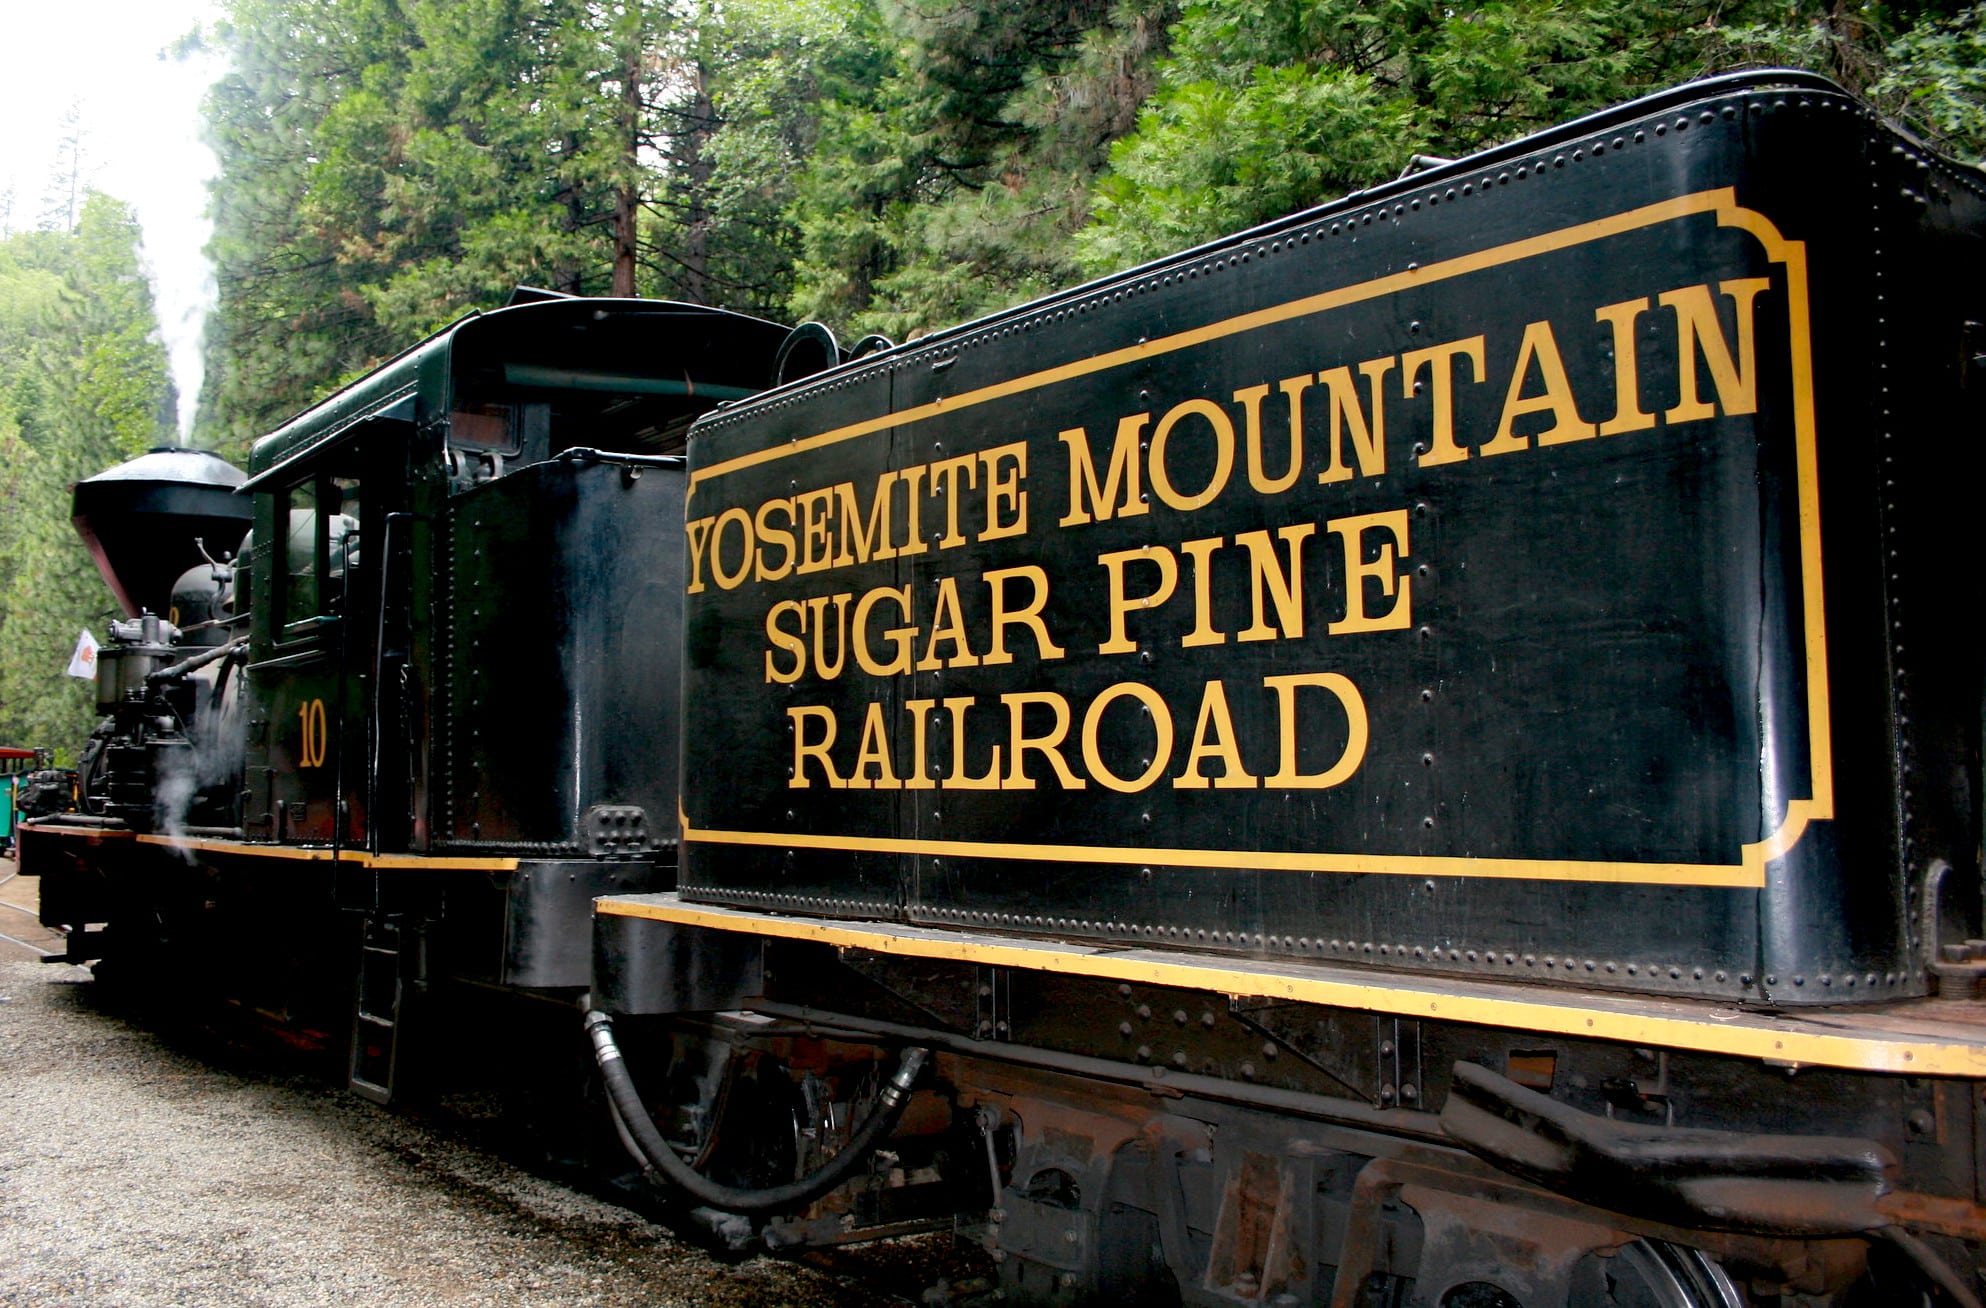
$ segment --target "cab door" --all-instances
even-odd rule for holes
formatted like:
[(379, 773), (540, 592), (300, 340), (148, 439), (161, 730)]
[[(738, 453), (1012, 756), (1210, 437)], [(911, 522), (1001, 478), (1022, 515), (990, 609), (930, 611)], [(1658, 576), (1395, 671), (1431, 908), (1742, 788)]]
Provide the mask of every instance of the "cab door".
[(244, 826), (249, 837), (301, 844), (350, 844), (362, 839), (366, 756), (366, 679), (371, 660), (372, 562), (366, 554), (374, 508), (367, 503), (359, 443), (351, 442), (258, 495), (254, 568), (256, 656), (247, 669), (254, 697), (249, 729)]

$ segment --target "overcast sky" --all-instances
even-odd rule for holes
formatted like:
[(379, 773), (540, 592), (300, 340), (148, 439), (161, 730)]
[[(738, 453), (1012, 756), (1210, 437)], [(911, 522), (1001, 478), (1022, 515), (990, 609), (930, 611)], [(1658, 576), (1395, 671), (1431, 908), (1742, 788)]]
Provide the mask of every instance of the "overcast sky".
[(223, 66), (213, 55), (180, 62), (161, 55), (194, 27), (218, 17), (213, 0), (0, 0), (0, 47), (11, 55), (0, 83), (0, 222), (15, 230), (35, 227), (48, 211), (65, 115), (74, 107), (84, 132), (83, 165), (86, 182), (133, 205), (143, 229), (144, 249), (179, 397), (180, 431), (189, 429), (201, 381), (200, 330), (214, 297), (212, 274), (201, 252), (209, 236), (205, 184), (217, 165), (201, 138), (200, 99)]

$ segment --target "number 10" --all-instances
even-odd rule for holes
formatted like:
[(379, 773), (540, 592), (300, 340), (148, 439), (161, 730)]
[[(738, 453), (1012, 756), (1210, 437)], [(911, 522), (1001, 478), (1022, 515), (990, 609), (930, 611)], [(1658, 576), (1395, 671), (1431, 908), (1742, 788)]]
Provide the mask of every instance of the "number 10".
[(299, 766), (305, 768), (321, 767), (325, 759), (328, 734), (326, 712), (322, 699), (314, 699), (298, 707), (301, 729), (301, 751)]

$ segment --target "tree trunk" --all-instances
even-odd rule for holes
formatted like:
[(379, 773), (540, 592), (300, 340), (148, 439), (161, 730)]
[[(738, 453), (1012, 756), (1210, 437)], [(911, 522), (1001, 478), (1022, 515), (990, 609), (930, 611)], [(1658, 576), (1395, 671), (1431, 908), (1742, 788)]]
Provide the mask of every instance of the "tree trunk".
[(614, 253), (610, 293), (615, 297), (630, 298), (636, 294), (636, 265), (638, 249), (638, 193), (639, 157), (641, 51), (639, 41), (631, 41), (624, 49), (621, 73), (622, 85), (622, 138), (625, 150), (621, 183), (616, 189), (613, 225), (614, 235)]
[(685, 238), (682, 259), (685, 272), (685, 296), (691, 303), (706, 304), (712, 302), (708, 265), (710, 231), (713, 219), (709, 198), (713, 170), (704, 148), (716, 127), (716, 112), (709, 85), (709, 70), (700, 58), (694, 68), (695, 95), (686, 115), (686, 128), (681, 148), (681, 160), (688, 200), (685, 216)]

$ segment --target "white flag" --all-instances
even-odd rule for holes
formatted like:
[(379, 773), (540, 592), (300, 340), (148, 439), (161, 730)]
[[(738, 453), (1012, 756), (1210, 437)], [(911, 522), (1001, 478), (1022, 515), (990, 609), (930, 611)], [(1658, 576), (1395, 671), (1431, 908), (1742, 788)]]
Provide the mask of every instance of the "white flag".
[(67, 675), (88, 680), (95, 680), (99, 644), (88, 629), (82, 629), (72, 659), (67, 669)]

